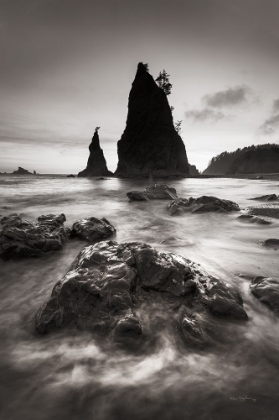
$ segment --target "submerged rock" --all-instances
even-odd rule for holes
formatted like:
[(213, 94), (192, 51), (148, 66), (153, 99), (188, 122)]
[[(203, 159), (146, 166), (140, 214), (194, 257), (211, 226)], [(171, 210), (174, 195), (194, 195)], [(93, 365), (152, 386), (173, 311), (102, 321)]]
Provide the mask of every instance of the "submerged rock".
[(78, 177), (101, 176), (113, 176), (113, 173), (107, 169), (106, 161), (104, 156), (103, 151), (100, 146), (100, 142), (98, 132), (99, 126), (95, 130), (91, 143), (89, 147), (90, 154), (88, 160), (86, 169), (78, 173)]
[(118, 143), (118, 156), (119, 160), (115, 175), (121, 177), (143, 177), (151, 175), (161, 177), (165, 177), (173, 175), (185, 176), (189, 173), (188, 161), (184, 144), (181, 138), (174, 127), (172, 113), (165, 92), (156, 83), (143, 63), (139, 63), (136, 75), (129, 95), (128, 112), (126, 127), (122, 136)]
[(252, 198), (251, 200), (268, 201), (273, 201), (278, 200), (279, 197), (275, 194), (268, 194), (270, 195), (265, 195), (258, 197)]
[(238, 217), (238, 218), (240, 221), (249, 223), (258, 224), (266, 225), (271, 224), (271, 222), (259, 217), (247, 214), (243, 214)]
[(207, 196), (203, 196), (195, 199), (191, 197), (188, 199), (180, 198), (173, 201), (167, 204), (167, 208), (169, 211), (170, 215), (178, 215), (187, 212), (195, 213), (212, 212), (220, 212), (225, 213), (233, 211), (240, 211), (239, 205), (229, 200), (220, 199), (215, 197)]
[(39, 217), (36, 223), (32, 223), (23, 219), (16, 214), (12, 214), (0, 220), (0, 256), (5, 259), (24, 257), (41, 257), (44, 253), (61, 250), (66, 240), (69, 236), (70, 230), (63, 225), (66, 219), (64, 214), (56, 215), (51, 214)]
[[(158, 252), (150, 246), (143, 243), (126, 243), (120, 244), (113, 241), (105, 241), (86, 247), (81, 251), (64, 277), (55, 285), (50, 298), (39, 310), (36, 316), (36, 329), (42, 333), (58, 328), (71, 327), (108, 334), (118, 342), (130, 343), (138, 340), (142, 335), (146, 338), (152, 336), (152, 324), (154, 320), (153, 316), (149, 314), (148, 309), (153, 307), (156, 302), (169, 304), (169, 317), (179, 324), (184, 338), (190, 346), (204, 341), (200, 323), (201, 318), (204, 324), (209, 321), (210, 313), (216, 316), (227, 317), (245, 321), (248, 317), (243, 307), (241, 298), (236, 290), (222, 281), (209, 275), (198, 266), (189, 260), (175, 254)], [(139, 309), (144, 304), (144, 317), (138, 319)], [(195, 315), (185, 315), (188, 307), (190, 314), (194, 311)], [(183, 311), (184, 316), (178, 316), (179, 308)]]
[(279, 281), (273, 278), (269, 278), (258, 276), (252, 282), (250, 286), (252, 292), (261, 302), (266, 304), (279, 316)]
[(279, 239), (270, 238), (272, 239), (268, 239), (263, 242), (263, 245), (267, 247), (272, 247), (270, 248), (278, 249), (279, 247)]
[(166, 184), (154, 184), (156, 185), (145, 187), (147, 188), (143, 191), (131, 191), (127, 193), (127, 195), (130, 201), (143, 201), (160, 199), (164, 200), (175, 199), (177, 198), (177, 196), (175, 188), (171, 187), (170, 187)]
[(78, 221), (73, 224), (71, 232), (71, 236), (86, 240), (90, 242), (94, 242), (100, 240), (106, 239), (116, 234), (116, 230), (110, 222), (105, 218), (100, 219), (93, 217), (89, 217), (91, 218), (86, 218)]

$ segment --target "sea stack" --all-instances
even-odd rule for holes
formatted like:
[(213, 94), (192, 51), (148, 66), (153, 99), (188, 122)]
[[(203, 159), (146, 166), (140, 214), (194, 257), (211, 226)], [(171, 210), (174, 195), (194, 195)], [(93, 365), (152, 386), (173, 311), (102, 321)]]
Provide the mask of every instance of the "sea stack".
[(139, 63), (136, 75), (129, 95), (128, 106), (128, 113), (126, 127), (121, 138), (118, 142), (118, 164), (115, 175), (119, 177), (145, 177), (150, 175), (160, 177), (177, 176), (183, 176), (189, 174), (188, 162), (184, 143), (174, 127), (172, 113), (164, 90), (157, 85), (153, 78), (149, 73), (146, 65)]
[(96, 127), (89, 149), (90, 154), (88, 160), (86, 169), (78, 173), (78, 177), (97, 176), (113, 176), (112, 172), (108, 171), (105, 158), (102, 150), (100, 146), (100, 142), (99, 138), (98, 131), (100, 127)]

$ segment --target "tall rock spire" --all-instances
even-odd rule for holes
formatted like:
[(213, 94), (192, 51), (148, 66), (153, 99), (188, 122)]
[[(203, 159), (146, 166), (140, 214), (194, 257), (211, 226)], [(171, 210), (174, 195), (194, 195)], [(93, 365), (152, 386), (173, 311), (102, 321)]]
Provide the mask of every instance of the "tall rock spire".
[(115, 175), (121, 177), (145, 176), (152, 175), (165, 177), (171, 175), (184, 175), (189, 173), (188, 162), (185, 147), (183, 141), (174, 128), (171, 110), (166, 96), (163, 90), (156, 83), (153, 78), (149, 73), (145, 64), (139, 63), (136, 75), (129, 95), (128, 106), (128, 113), (126, 127), (121, 138), (118, 142), (118, 155), (119, 161)]
[(99, 138), (98, 131), (100, 127), (96, 127), (91, 143), (89, 147), (90, 154), (88, 160), (86, 169), (85, 169), (78, 174), (79, 177), (94, 176), (109, 176), (113, 175), (107, 168), (106, 161), (104, 156), (103, 151), (100, 146), (100, 142)]

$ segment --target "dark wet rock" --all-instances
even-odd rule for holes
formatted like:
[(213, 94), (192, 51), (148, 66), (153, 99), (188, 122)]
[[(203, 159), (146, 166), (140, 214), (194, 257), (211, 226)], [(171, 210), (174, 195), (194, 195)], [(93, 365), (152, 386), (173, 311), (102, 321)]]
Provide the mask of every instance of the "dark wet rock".
[(271, 205), (253, 207), (249, 207), (247, 210), (250, 215), (261, 216), (279, 219), (279, 207), (278, 205), (270, 204)]
[(270, 195), (265, 195), (258, 197), (252, 198), (251, 200), (268, 201), (274, 201), (278, 200), (279, 197), (275, 194), (268, 194)]
[(103, 151), (100, 146), (100, 142), (98, 132), (99, 126), (95, 130), (91, 143), (89, 147), (90, 154), (88, 160), (86, 169), (78, 173), (78, 177), (101, 176), (113, 176), (113, 173), (107, 169), (106, 161), (104, 156)]
[(21, 167), (18, 167), (18, 170), (13, 172), (13, 174), (20, 175), (32, 175), (32, 173), (25, 169)]
[(70, 230), (63, 225), (66, 219), (64, 214), (56, 215), (51, 214), (44, 216), (40, 216), (35, 224), (23, 219), (16, 214), (11, 214), (10, 216), (4, 217), (0, 220), (0, 256), (4, 259), (27, 257), (41, 257), (44, 253), (61, 250), (63, 246), (70, 234)]
[(279, 239), (274, 239), (273, 238), (265, 240), (263, 244), (264, 246), (272, 248), (277, 249), (279, 248)]
[(191, 197), (188, 199), (180, 198), (173, 201), (167, 204), (167, 208), (171, 215), (178, 215), (187, 212), (195, 213), (212, 212), (220, 212), (225, 213), (233, 211), (240, 211), (239, 205), (229, 200), (220, 199), (215, 197), (207, 196), (203, 196), (195, 199)]
[(129, 198), (129, 201), (148, 201), (148, 199), (145, 192), (143, 191), (138, 191), (134, 190), (127, 193), (127, 197)]
[(82, 219), (73, 224), (71, 232), (71, 237), (77, 237), (86, 241), (93, 242), (103, 240), (109, 238), (116, 234), (116, 230), (110, 222), (105, 218), (97, 219), (99, 218), (92, 217), (88, 218)]
[(271, 222), (259, 217), (247, 214), (243, 214), (238, 217), (238, 218), (240, 221), (249, 223), (258, 224), (266, 225), (271, 224)]
[(109, 178), (101, 177), (97, 178), (95, 179), (97, 180), (109, 180)]
[(166, 184), (154, 184), (156, 185), (149, 186), (143, 191), (131, 191), (127, 193), (127, 195), (130, 201), (138, 201), (155, 200), (162, 199), (160, 200), (165, 200), (176, 199), (177, 197), (176, 191), (174, 187), (170, 187)]
[(68, 178), (75, 178), (75, 175), (71, 174), (66, 176)]
[(167, 177), (173, 175), (185, 176), (189, 173), (187, 157), (184, 143), (174, 127), (172, 113), (166, 96), (164, 92), (156, 83), (144, 64), (139, 63), (136, 75), (129, 95), (128, 108), (128, 113), (126, 127), (121, 138), (118, 142), (118, 156), (119, 160), (115, 175), (121, 177), (145, 177), (151, 174), (158, 177)]
[(261, 302), (266, 304), (279, 316), (279, 280), (273, 279), (275, 278), (270, 278), (258, 276), (252, 282), (250, 286), (252, 292)]
[[(168, 317), (179, 323), (181, 332), (184, 339), (191, 346), (207, 340), (208, 329), (206, 325), (212, 315), (219, 317), (227, 317), (239, 320), (247, 320), (247, 314), (243, 308), (242, 299), (236, 290), (222, 281), (209, 275), (202, 270), (200, 266), (176, 254), (158, 252), (150, 246), (143, 243), (126, 243), (122, 244), (112, 241), (105, 241), (86, 247), (81, 251), (64, 277), (55, 285), (50, 298), (39, 310), (36, 316), (36, 327), (39, 332), (44, 333), (54, 329), (66, 327), (77, 328), (107, 334), (117, 342), (138, 341), (142, 335), (146, 338), (152, 336), (152, 324), (155, 318), (147, 311), (157, 302), (169, 304)], [(143, 319), (138, 318), (138, 310), (143, 304), (145, 309)], [(181, 309), (183, 316), (177, 316), (177, 311)]]

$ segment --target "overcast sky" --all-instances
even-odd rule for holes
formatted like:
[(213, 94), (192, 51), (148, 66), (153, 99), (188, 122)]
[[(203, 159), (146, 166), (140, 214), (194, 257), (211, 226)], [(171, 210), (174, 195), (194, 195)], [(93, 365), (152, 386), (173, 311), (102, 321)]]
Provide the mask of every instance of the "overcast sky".
[(36, 0), (0, 0), (0, 171), (13, 171), (19, 166), (42, 173), (76, 173), (85, 168), (88, 156), (88, 146), (96, 126), (100, 126), (100, 141), (110, 170), (115, 170), (117, 163), (117, 143), (125, 127), (128, 97), (138, 61), (149, 62), (150, 73), (156, 78), (163, 68), (170, 74), (170, 80), (173, 85), (172, 94), (167, 97), (174, 108), (174, 120), (183, 120), (182, 133), (190, 163), (194, 164), (201, 170), (205, 168), (211, 157), (225, 150), (231, 151), (252, 144), (279, 143), (279, 0)]

